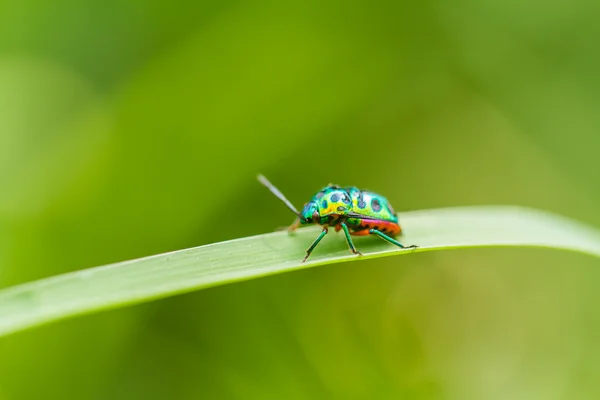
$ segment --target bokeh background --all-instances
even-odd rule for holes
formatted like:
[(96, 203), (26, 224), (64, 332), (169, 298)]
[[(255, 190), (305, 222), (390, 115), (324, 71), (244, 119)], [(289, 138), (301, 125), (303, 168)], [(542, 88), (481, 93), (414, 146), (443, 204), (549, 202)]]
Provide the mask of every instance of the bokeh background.
[[(352, 2), (211, 2), (26, 0), (0, 3), (0, 287), (102, 264), (264, 232), (291, 222), (291, 214), (254, 179), (262, 171), (297, 205), (328, 182), (356, 185), (384, 193), (399, 210), (482, 204), (517, 204), (551, 210), (600, 227), (599, 133), (600, 129), (600, 2), (556, 1)], [(583, 255), (538, 249), (473, 249), (418, 254), (322, 267), (220, 287), (142, 305), (69, 320), (0, 339), (0, 399), (459, 399), (597, 399), (600, 395), (600, 261)]]

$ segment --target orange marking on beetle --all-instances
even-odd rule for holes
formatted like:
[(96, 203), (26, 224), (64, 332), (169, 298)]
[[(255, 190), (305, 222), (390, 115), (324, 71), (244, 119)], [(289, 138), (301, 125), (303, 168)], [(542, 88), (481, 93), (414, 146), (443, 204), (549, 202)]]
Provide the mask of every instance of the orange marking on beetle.
[(366, 236), (370, 235), (369, 230), (370, 229), (365, 229), (363, 230), (351, 232), (351, 235), (354, 236)]
[(402, 232), (401, 227), (397, 224), (392, 222), (384, 221), (377, 221), (376, 223), (377, 225), (370, 223), (363, 223), (361, 226), (357, 227), (355, 232), (352, 232), (352, 235), (359, 236), (365, 236), (370, 234), (369, 231), (371, 229), (375, 229), (384, 232), (390, 236), (394, 236), (398, 235)]

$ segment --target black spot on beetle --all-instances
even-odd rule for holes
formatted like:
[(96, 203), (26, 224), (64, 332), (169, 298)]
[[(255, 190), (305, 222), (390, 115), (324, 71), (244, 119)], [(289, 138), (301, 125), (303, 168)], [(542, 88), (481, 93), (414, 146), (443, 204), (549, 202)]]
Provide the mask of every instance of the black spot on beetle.
[(321, 204), (322, 208), (326, 208), (328, 207), (328, 203), (326, 199), (324, 199)]
[(381, 204), (377, 198), (373, 198), (371, 202), (371, 206), (373, 210), (373, 211), (377, 212), (381, 211), (382, 206), (381, 205)]
[(366, 201), (365, 203), (362, 199), (358, 201), (357, 206), (362, 209), (364, 209), (366, 206)]
[(347, 209), (343, 206), (338, 206), (337, 209), (339, 211), (344, 211)]
[(347, 195), (343, 195), (342, 198), (342, 202), (346, 204), (351, 204), (351, 200), (350, 199)]
[(333, 194), (330, 198), (331, 201), (335, 203), (336, 201), (337, 203), (339, 199), (339, 195), (337, 194)]

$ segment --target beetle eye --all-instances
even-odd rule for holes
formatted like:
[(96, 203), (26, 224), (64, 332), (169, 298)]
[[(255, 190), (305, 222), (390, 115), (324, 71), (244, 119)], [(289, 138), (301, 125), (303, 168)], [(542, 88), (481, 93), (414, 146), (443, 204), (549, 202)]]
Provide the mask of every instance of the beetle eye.
[(318, 221), (320, 216), (318, 212), (316, 210), (314, 213), (313, 211), (312, 220)]

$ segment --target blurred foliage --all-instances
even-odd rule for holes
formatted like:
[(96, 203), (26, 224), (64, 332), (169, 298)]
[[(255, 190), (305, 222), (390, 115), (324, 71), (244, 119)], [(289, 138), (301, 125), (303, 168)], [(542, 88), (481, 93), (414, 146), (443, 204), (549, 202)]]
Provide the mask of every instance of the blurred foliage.
[[(256, 172), (264, 172), (298, 205), (326, 183), (353, 184), (382, 192), (401, 210), (458, 205), (511, 203), (543, 208), (600, 226), (600, 179), (596, 153), (600, 143), (598, 25), (600, 6), (592, 2), (421, 2), (219, 2), (26, 1), (0, 3), (0, 281), (2, 287), (81, 268), (272, 230), (292, 220), (288, 212), (255, 182)], [(103, 399), (239, 398), (594, 399), (600, 395), (597, 340), (600, 273), (597, 260), (581, 255), (538, 250), (481, 249), (388, 258), (313, 269), (213, 289), (149, 304), (59, 323), (0, 340), (0, 399), (70, 398)]]

